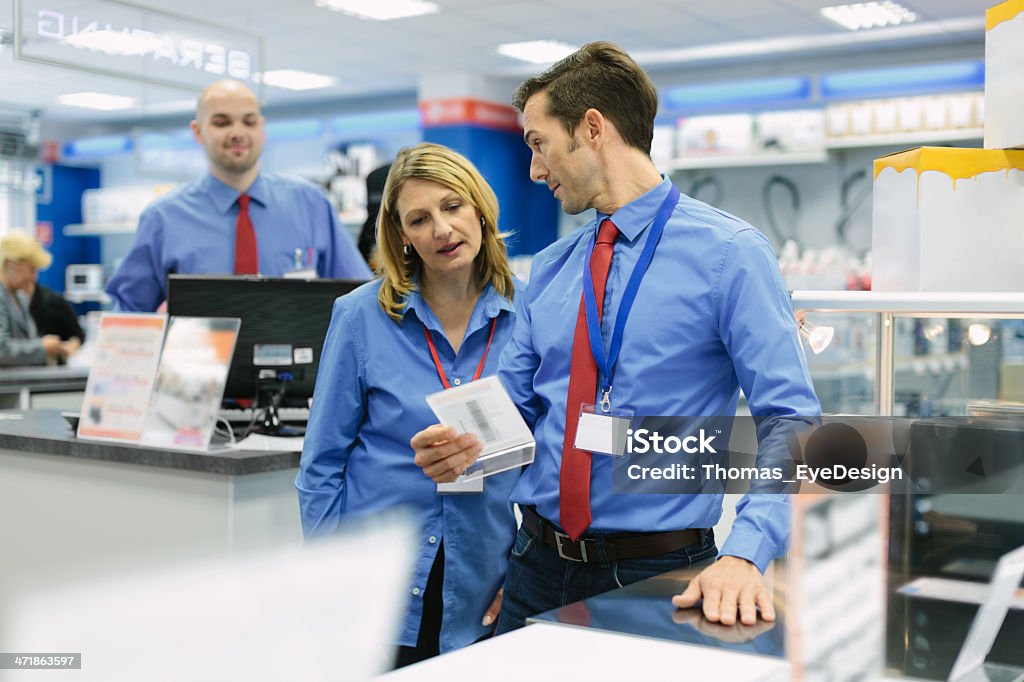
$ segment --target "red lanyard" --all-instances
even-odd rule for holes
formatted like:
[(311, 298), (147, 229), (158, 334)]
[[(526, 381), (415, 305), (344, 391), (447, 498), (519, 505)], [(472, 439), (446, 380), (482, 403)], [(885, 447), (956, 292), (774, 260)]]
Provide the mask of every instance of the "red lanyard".
[[(430, 332), (425, 325), (423, 327), (433, 360), (439, 376), (445, 389), (450, 389), (451, 386), (442, 367), (437, 351)], [(492, 318), (490, 334), (483, 354), (472, 380), (475, 381), (479, 379), (482, 373), (487, 356), (495, 331), (497, 317)]]

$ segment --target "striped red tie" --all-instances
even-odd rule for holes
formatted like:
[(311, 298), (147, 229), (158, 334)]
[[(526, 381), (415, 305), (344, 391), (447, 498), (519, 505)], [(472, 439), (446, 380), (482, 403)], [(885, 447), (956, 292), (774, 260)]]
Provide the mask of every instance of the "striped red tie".
[[(576, 449), (574, 445), (581, 403), (594, 403), (597, 389), (597, 367), (590, 347), (584, 302), (581, 296), (573, 343), (560, 477), (560, 515), (561, 525), (573, 540), (582, 535), (591, 523), (590, 487), (591, 452)], [(599, 319), (602, 315), (606, 283), (613, 253), (614, 243), (620, 232), (611, 220), (607, 219), (602, 222), (591, 260), (591, 276), (593, 282)]]

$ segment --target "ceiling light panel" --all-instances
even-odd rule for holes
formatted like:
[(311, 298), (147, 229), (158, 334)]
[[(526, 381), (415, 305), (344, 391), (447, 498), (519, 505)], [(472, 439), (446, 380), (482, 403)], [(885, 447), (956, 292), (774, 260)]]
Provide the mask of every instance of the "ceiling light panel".
[(876, 28), (906, 24), (916, 21), (918, 17), (916, 13), (891, 0), (886, 0), (882, 2), (870, 2), (840, 5), (821, 8), (820, 12), (823, 17), (849, 30), (856, 30)]
[(338, 82), (335, 77), (292, 69), (282, 69), (263, 72), (261, 78), (262, 83), (279, 88), (297, 91), (326, 88), (334, 85)]
[(385, 21), (432, 14), (440, 11), (440, 6), (428, 0), (315, 0), (316, 6), (368, 20)]
[(562, 42), (549, 40), (531, 41), (501, 44), (497, 49), (498, 53), (508, 57), (536, 64), (546, 64), (558, 61), (576, 51), (579, 47)]
[(97, 92), (80, 92), (61, 95), (57, 97), (57, 101), (62, 105), (105, 111), (111, 111), (133, 108), (136, 104), (135, 98), (114, 95)]

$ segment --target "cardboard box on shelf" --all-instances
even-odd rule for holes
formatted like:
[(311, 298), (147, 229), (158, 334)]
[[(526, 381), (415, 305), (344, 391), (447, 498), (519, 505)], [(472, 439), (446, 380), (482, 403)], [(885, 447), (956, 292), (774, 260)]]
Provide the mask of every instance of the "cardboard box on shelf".
[(1020, 216), (1024, 214), (1024, 151), (922, 147), (883, 157), (874, 161), (874, 177), (872, 246), (873, 254), (872, 287), (877, 291), (1024, 291), (1024, 231), (1020, 227)]
[(1021, 114), (1021, 103), (1024, 99), (1024, 80), (1020, 75), (1024, 70), (1024, 0), (1009, 0), (988, 9), (986, 13), (985, 147), (993, 149), (1014, 148), (1024, 148), (1024, 118)]

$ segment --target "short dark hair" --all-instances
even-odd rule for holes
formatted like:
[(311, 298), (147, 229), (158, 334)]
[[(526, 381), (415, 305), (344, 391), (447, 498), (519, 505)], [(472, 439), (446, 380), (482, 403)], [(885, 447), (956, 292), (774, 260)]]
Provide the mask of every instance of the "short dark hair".
[(649, 77), (624, 50), (611, 43), (602, 41), (589, 43), (540, 74), (523, 82), (514, 93), (513, 105), (522, 112), (528, 99), (544, 90), (548, 93), (547, 114), (558, 119), (569, 134), (572, 135), (588, 109), (596, 109), (609, 119), (627, 144), (650, 155), (655, 115), (657, 111), (657, 93)]

